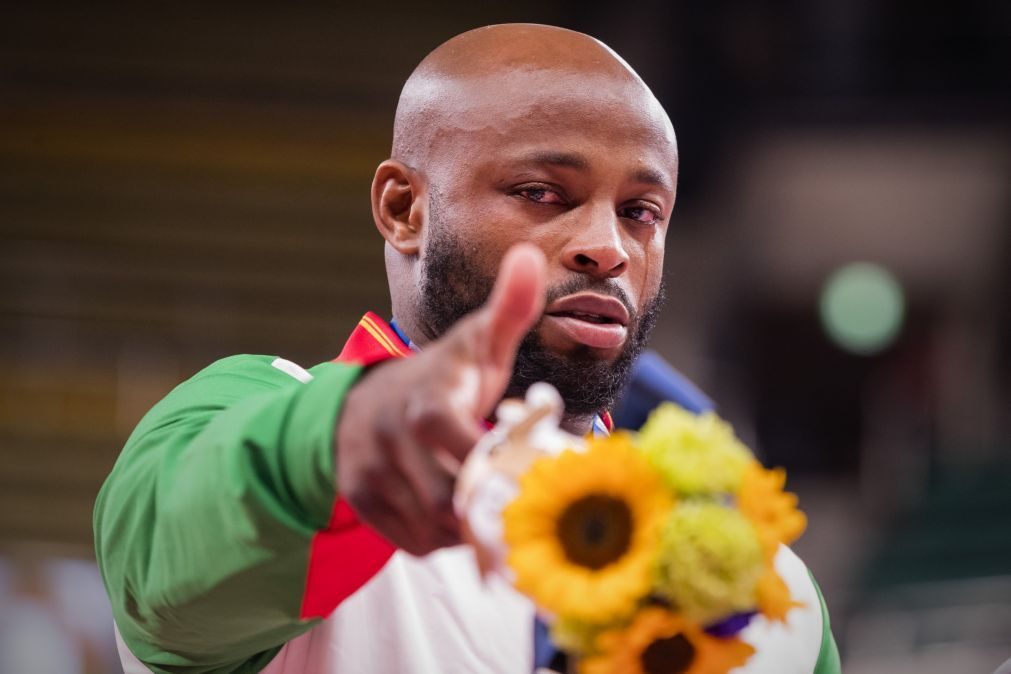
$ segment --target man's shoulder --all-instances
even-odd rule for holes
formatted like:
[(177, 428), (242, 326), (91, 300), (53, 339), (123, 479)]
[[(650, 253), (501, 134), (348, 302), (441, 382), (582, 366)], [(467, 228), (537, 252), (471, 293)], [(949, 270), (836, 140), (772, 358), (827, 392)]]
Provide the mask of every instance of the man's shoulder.
[(205, 367), (180, 383), (151, 408), (135, 432), (148, 430), (154, 425), (160, 426), (182, 416), (192, 418), (214, 413), (251, 397), (277, 391), (293, 386), (301, 386), (329, 368), (339, 367), (332, 363), (323, 363), (307, 370), (294, 362), (274, 355), (240, 354), (222, 358)]
[(296, 365), (290, 361), (275, 355), (251, 354), (236, 354), (221, 358), (208, 365), (189, 378), (185, 383), (200, 381), (207, 378), (214, 377), (243, 378), (255, 381), (281, 381), (286, 382), (292, 378), (275, 364), (288, 363)]
[(174, 392), (181, 390), (199, 389), (204, 390), (217, 387), (259, 388), (270, 389), (298, 383), (308, 383), (318, 373), (338, 365), (330, 362), (320, 363), (308, 369), (291, 360), (274, 355), (238, 354), (222, 358), (205, 367), (180, 384)]

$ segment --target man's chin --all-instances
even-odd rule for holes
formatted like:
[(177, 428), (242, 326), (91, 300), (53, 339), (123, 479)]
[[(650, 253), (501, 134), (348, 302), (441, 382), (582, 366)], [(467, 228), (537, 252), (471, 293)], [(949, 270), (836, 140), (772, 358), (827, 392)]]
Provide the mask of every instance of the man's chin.
[(557, 389), (565, 402), (566, 411), (570, 414), (587, 414), (599, 412), (609, 407), (624, 383), (635, 355), (627, 346), (616, 352), (588, 347), (584, 344), (568, 342), (555, 347), (541, 341), (539, 329), (525, 339), (517, 354), (513, 376), (507, 391), (507, 397), (522, 397), (527, 387), (538, 381), (546, 381)]

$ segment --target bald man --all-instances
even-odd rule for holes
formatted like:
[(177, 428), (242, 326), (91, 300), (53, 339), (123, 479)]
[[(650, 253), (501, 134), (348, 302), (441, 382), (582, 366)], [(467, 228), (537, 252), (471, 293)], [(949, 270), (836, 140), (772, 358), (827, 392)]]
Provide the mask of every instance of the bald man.
[[(648, 336), (659, 304), (665, 234), (674, 204), (679, 155), (670, 119), (641, 79), (610, 48), (582, 34), (547, 26), (509, 25), (478, 29), (449, 40), (424, 59), (406, 83), (396, 113), (392, 157), (377, 168), (371, 192), (374, 222), (383, 237), (394, 323), (370, 313), (363, 318), (336, 360), (307, 369), (275, 356), (237, 356), (217, 362), (178, 387), (140, 422), (98, 497), (95, 515), (96, 550), (116, 619), (126, 672), (322, 674), (370, 672), (531, 672), (535, 664), (535, 612), (529, 602), (501, 580), (480, 582), (470, 551), (463, 547), (451, 503), (456, 471), (483, 431), (481, 425), (504, 395), (521, 394), (532, 381), (547, 380), (560, 390), (566, 405), (565, 427), (574, 433), (607, 432), (607, 410)], [(804, 607), (793, 630), (752, 634), (772, 664), (744, 671), (827, 673), (834, 647), (818, 592), (799, 561), (786, 551), (777, 562)]]

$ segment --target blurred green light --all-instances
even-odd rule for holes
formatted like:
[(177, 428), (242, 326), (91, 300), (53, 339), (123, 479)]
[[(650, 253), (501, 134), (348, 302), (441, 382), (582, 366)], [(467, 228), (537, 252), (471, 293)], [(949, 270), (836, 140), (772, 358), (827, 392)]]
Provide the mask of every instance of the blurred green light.
[(905, 313), (905, 302), (901, 286), (892, 274), (880, 266), (868, 263), (853, 263), (837, 269), (827, 280), (822, 290), (820, 301), (820, 314), (825, 331), (834, 342), (845, 350), (862, 355), (869, 355), (880, 351), (892, 343), (900, 331)]

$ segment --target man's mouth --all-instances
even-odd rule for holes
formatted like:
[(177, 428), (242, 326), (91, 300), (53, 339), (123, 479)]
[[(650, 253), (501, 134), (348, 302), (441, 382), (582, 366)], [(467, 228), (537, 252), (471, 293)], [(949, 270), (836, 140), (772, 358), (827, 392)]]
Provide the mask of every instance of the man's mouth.
[(565, 317), (577, 319), (593, 323), (602, 324), (612, 324), (617, 322), (609, 317), (596, 314), (574, 311), (562, 311), (551, 314), (550, 315), (558, 317)]
[(623, 303), (613, 297), (589, 292), (583, 292), (561, 298), (550, 303), (545, 310), (545, 322), (547, 330), (556, 331), (569, 340), (594, 348), (603, 349), (616, 349), (621, 347), (627, 339), (629, 314)]

